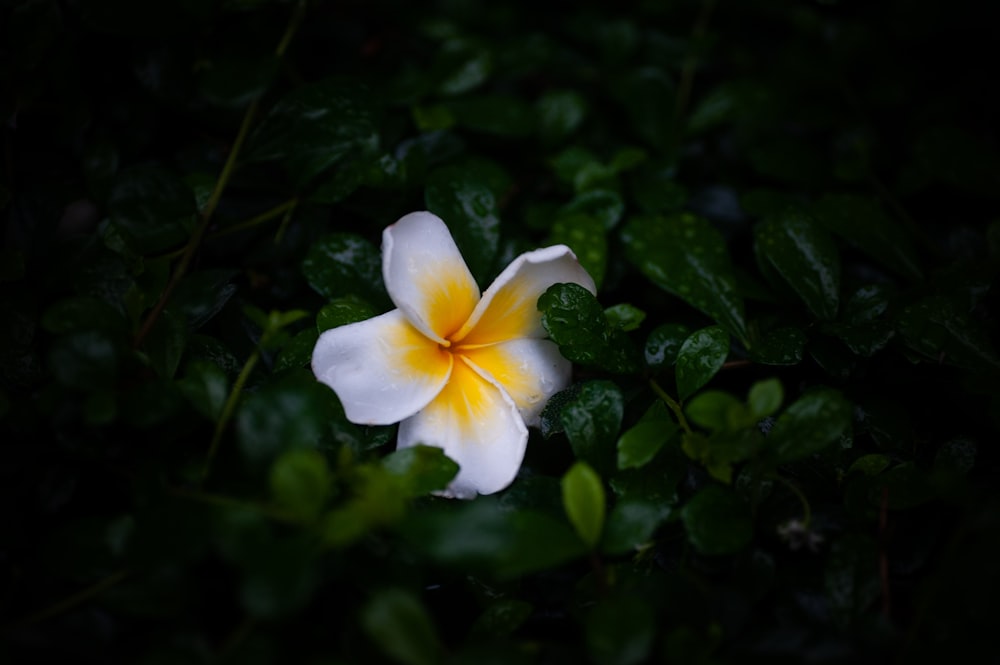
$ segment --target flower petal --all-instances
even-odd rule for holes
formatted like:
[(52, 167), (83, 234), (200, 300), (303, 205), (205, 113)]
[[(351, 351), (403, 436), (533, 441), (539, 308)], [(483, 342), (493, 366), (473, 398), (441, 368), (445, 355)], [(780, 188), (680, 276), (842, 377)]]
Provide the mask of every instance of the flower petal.
[(444, 222), (430, 212), (414, 212), (403, 217), (383, 231), (383, 274), (387, 290), (394, 304), (403, 311), (414, 326), (436, 341), (443, 342), (460, 328), (472, 312), (480, 296), (479, 289)]
[(451, 338), (455, 342), (461, 341), (462, 345), (480, 345), (520, 338), (542, 338), (546, 336), (537, 307), (537, 299), (553, 284), (571, 282), (579, 284), (593, 293), (597, 291), (592, 279), (579, 263), (571, 250), (563, 244), (521, 254), (501, 273), (486, 291), (466, 323), (458, 333)]
[(458, 474), (443, 495), (460, 498), (474, 498), (477, 493), (490, 494), (505, 488), (514, 480), (522, 461), (528, 437), (527, 429), (513, 401), (495, 381), (483, 375), (459, 357), (455, 362), (449, 382), (435, 399), (417, 414), (401, 423), (398, 434), (398, 448), (422, 444), (440, 447), (446, 454), (461, 466)]
[(316, 377), (336, 392), (350, 421), (359, 424), (389, 424), (401, 421), (422, 409), (438, 394), (450, 378), (453, 356), (412, 326), (400, 310), (393, 310), (378, 317), (328, 330), (319, 337), (312, 358), (312, 367)]
[(497, 344), (460, 351), (461, 355), (500, 384), (514, 401), (527, 425), (533, 426), (538, 424), (541, 411), (550, 397), (567, 386), (571, 378), (571, 363), (561, 355), (556, 344), (548, 340), (530, 339), (518, 339)]

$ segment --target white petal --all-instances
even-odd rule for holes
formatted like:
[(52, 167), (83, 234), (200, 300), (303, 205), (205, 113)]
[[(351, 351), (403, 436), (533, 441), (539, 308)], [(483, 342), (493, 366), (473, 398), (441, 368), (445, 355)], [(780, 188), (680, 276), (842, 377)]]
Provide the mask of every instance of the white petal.
[(479, 300), (480, 292), (449, 231), (441, 219), (429, 212), (415, 212), (407, 215), (384, 230), (382, 247), (384, 281), (390, 297), (396, 306), (403, 311), (414, 326), (436, 341), (443, 342), (463, 325)]
[(336, 391), (349, 421), (360, 424), (391, 424), (407, 418), (426, 406), (441, 390), (450, 376), (453, 356), (413, 327), (400, 310), (393, 310), (378, 317), (328, 330), (319, 337), (312, 356), (312, 368), (318, 379)]
[(592, 293), (596, 293), (594, 282), (569, 248), (563, 245), (556, 245), (523, 254), (515, 259), (496, 279), (486, 291), (467, 322), (451, 339), (464, 345), (488, 344), (525, 337), (541, 338), (546, 336), (537, 307), (537, 300), (551, 285), (558, 283), (578, 283)]
[(449, 382), (435, 399), (417, 414), (401, 423), (398, 434), (398, 448), (422, 444), (440, 447), (452, 459), (460, 465), (460, 470), (443, 495), (460, 498), (474, 498), (477, 493), (488, 494), (504, 489), (516, 476), (523, 458), (528, 436), (527, 429), (512, 399), (492, 380), (482, 375), (472, 366), (457, 358)]
[(534, 426), (538, 424), (541, 411), (550, 397), (567, 386), (571, 378), (571, 363), (561, 355), (556, 344), (548, 340), (530, 339), (519, 339), (488, 346), (456, 351), (499, 383), (514, 401), (527, 425)]

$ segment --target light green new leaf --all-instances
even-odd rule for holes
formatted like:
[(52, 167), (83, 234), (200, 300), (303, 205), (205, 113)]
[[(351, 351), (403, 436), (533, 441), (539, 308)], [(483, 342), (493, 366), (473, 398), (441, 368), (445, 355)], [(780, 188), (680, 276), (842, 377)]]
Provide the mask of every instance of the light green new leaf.
[(677, 430), (677, 426), (670, 417), (666, 407), (662, 401), (656, 401), (646, 412), (638, 423), (622, 434), (617, 443), (617, 469), (637, 468), (642, 467), (652, 459)]
[(585, 462), (577, 461), (563, 477), (561, 485), (564, 509), (571, 523), (579, 536), (590, 548), (595, 548), (600, 539), (604, 524), (606, 507), (604, 487), (598, 474)]

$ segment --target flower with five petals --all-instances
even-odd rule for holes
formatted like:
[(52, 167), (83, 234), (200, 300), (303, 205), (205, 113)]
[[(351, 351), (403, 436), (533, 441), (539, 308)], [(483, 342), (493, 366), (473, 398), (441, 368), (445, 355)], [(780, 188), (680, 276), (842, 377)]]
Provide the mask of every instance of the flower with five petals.
[(574, 282), (595, 293), (594, 283), (568, 247), (559, 245), (528, 252), (517, 257), (482, 294), (443, 221), (427, 211), (408, 214), (384, 230), (382, 249), (384, 283), (395, 309), (374, 318), (325, 331), (318, 340), (312, 356), (312, 368), (318, 379), (336, 391), (349, 421), (359, 424), (380, 425), (399, 422), (398, 448), (421, 444), (439, 447), (461, 467), (443, 495), (464, 498), (500, 491), (513, 482), (522, 461), (528, 437), (527, 425), (536, 425), (546, 400), (569, 383), (571, 366), (554, 343), (547, 339), (536, 304), (540, 295), (552, 284)]

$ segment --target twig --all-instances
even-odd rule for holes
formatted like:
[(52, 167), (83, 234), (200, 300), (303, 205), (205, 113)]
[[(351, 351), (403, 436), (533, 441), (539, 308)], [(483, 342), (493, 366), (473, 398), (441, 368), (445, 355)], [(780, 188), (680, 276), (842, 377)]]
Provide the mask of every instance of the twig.
[(130, 570), (124, 569), (108, 576), (87, 588), (80, 591), (22, 619), (4, 627), (2, 632), (6, 632), (11, 629), (38, 623), (68, 611), (92, 598), (96, 597), (106, 590), (116, 585), (126, 578), (131, 574)]
[(654, 392), (671, 410), (677, 419), (679, 424), (685, 432), (690, 434), (692, 430), (684, 415), (681, 405), (675, 400), (653, 379), (649, 379), (649, 383), (651, 388)]
[(201, 482), (203, 486), (210, 473), (212, 464), (219, 448), (224, 431), (234, 411), (239, 398), (248, 379), (260, 357), (260, 350), (256, 348), (244, 365), (233, 386), (217, 422), (206, 458), (205, 465), (202, 474)]
[[(208, 228), (209, 224), (235, 168), (237, 160), (258, 111), (260, 98), (258, 96), (249, 106), (245, 112), (239, 129), (228, 156), (209, 199), (199, 214), (199, 220), (168, 283), (154, 306), (135, 335), (132, 346), (139, 348), (161, 315), (174, 291), (187, 272)], [(279, 58), (283, 56), (302, 18), (306, 4), (304, 0), (298, 3), (275, 52)]]
[[(679, 127), (690, 100), (694, 78), (698, 63), (698, 56), (690, 46), (682, 64), (681, 75), (674, 109), (675, 135), (680, 136)], [(705, 0), (700, 13), (692, 30), (690, 41), (694, 43), (703, 38), (717, 0)]]

